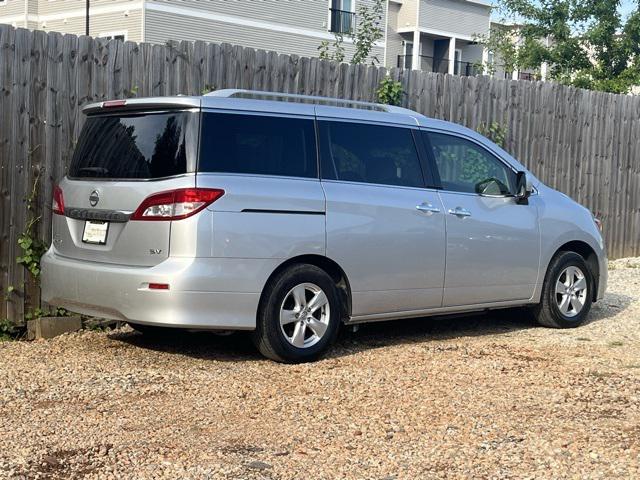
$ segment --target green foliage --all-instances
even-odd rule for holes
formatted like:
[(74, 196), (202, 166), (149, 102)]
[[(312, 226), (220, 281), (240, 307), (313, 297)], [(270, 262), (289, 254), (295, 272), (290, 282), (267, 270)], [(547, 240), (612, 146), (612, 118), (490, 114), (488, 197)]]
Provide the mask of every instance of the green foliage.
[(214, 85), (205, 84), (205, 86), (203, 90), (201, 91), (201, 95), (205, 95), (212, 92), (216, 90), (216, 86)]
[[(358, 21), (354, 36), (355, 53), (351, 61), (352, 64), (364, 64), (369, 57), (372, 49), (375, 43), (384, 37), (384, 32), (382, 22), (384, 11), (384, 0), (375, 0), (372, 6), (368, 8), (364, 2), (359, 4), (357, 15)], [(374, 65), (380, 62), (377, 56), (373, 56), (370, 64)]]
[(491, 122), (489, 125), (483, 122), (478, 126), (477, 131), (482, 135), (486, 137), (505, 150), (506, 146), (507, 128), (497, 122)]
[(561, 83), (578, 87), (617, 93), (628, 93), (632, 87), (640, 83), (640, 11), (637, 6), (625, 19), (620, 12), (621, 0), (548, 0), (541, 2), (533, 0), (498, 0), (498, 10), (503, 17), (517, 21), (518, 26), (492, 28), (488, 36), (479, 41), (495, 53), (499, 62), (503, 62), (507, 71), (514, 68), (539, 70), (544, 62), (549, 66), (548, 78)]
[[(357, 12), (357, 24), (355, 30), (347, 35), (353, 40), (355, 51), (350, 63), (355, 65), (359, 64), (363, 64), (371, 57), (371, 65), (375, 65), (379, 63), (377, 56), (371, 56), (371, 51), (376, 42), (380, 41), (384, 36), (384, 29), (382, 23), (385, 5), (385, 0), (374, 0), (373, 5), (368, 6), (364, 3), (359, 4)], [(322, 41), (318, 48), (321, 59), (343, 62), (345, 58), (344, 37), (336, 32), (334, 42)]]
[(36, 280), (40, 275), (40, 258), (45, 253), (47, 248), (44, 242), (35, 236), (35, 230), (41, 218), (40, 216), (34, 216), (34, 204), (37, 193), (37, 188), (39, 179), (36, 175), (30, 196), (27, 199), (27, 205), (28, 217), (25, 229), (18, 237), (17, 243), (23, 253), (15, 259), (17, 263), (24, 266)]
[(395, 81), (388, 75), (380, 82), (377, 92), (378, 101), (385, 104), (399, 106), (402, 102), (402, 98), (404, 93), (401, 82)]
[(19, 330), (10, 322), (6, 319), (0, 319), (0, 341), (6, 341), (14, 339), (19, 334)]
[(59, 307), (52, 307), (51, 309), (47, 310), (38, 307), (30, 311), (25, 314), (25, 320), (30, 320), (37, 319), (43, 317), (62, 317), (71, 315), (66, 309)]
[[(318, 47), (319, 53), (319, 58), (338, 62), (343, 62), (345, 57), (345, 49), (343, 45), (344, 38), (342, 34), (336, 33), (334, 36), (334, 41), (331, 45), (327, 40), (322, 41), (320, 46)], [(333, 46), (333, 53), (331, 50), (331, 46)]]

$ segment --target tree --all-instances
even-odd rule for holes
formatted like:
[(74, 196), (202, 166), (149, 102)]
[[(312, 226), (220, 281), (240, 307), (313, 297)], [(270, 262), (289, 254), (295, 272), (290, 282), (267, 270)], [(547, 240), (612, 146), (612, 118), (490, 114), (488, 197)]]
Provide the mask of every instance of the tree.
[[(371, 57), (371, 66), (380, 63), (378, 58), (374, 55), (370, 57), (372, 49), (376, 42), (380, 40), (384, 37), (384, 30), (382, 24), (384, 12), (385, 0), (374, 0), (372, 5), (368, 6), (363, 1), (358, 5), (357, 16), (358, 21), (355, 30), (347, 34), (353, 41), (355, 49), (354, 54), (350, 62), (352, 64), (363, 64)], [(344, 38), (342, 34), (335, 34), (335, 41), (331, 44), (325, 39), (318, 48), (320, 58), (334, 61), (343, 62), (345, 57), (345, 49), (343, 44)], [(331, 53), (331, 45), (333, 45), (334, 51)]]
[(621, 0), (498, 0), (497, 10), (504, 18), (518, 21), (514, 26), (492, 28), (488, 35), (478, 40), (499, 57), (509, 62), (514, 69), (539, 69), (545, 62), (549, 67), (548, 76), (554, 81), (579, 87), (616, 93), (625, 93), (640, 82), (640, 12), (637, 8), (624, 19), (620, 12)]

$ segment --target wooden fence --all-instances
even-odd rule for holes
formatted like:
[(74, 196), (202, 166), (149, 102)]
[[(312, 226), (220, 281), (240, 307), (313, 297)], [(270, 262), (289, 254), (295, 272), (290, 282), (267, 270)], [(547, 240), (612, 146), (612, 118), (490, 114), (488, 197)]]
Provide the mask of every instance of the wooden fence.
[[(63, 176), (83, 121), (80, 107), (89, 102), (118, 98), (201, 93), (210, 89), (237, 88), (319, 95), (374, 102), (379, 81), (389, 72), (383, 68), (354, 66), (228, 45), (183, 42), (176, 45), (149, 45), (24, 30), (0, 25), (0, 252), (0, 286), (5, 293), (10, 286), (16, 288), (0, 304), (0, 316), (21, 323), (26, 311), (39, 304), (38, 287), (23, 266), (14, 261), (21, 252), (16, 242), (32, 215), (41, 216), (34, 233), (48, 243), (50, 235), (50, 201), (53, 184)], [(640, 163), (636, 156), (640, 149), (640, 98), (580, 90), (551, 83), (499, 80), (486, 77), (463, 77), (393, 69), (389, 73), (404, 84), (406, 106), (429, 116), (452, 121), (476, 129), (482, 124), (497, 122), (507, 128), (506, 149), (530, 168), (543, 181), (589, 207), (603, 219), (610, 257), (640, 256)], [(33, 212), (27, 211), (28, 197), (37, 179)]]

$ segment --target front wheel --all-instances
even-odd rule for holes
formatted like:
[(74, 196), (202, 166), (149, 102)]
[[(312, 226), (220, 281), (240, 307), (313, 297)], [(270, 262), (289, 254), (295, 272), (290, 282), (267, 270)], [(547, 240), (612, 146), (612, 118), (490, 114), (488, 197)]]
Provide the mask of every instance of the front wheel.
[(592, 274), (583, 257), (575, 252), (560, 252), (551, 261), (545, 279), (540, 303), (534, 309), (534, 314), (537, 320), (541, 325), (554, 328), (572, 328), (580, 326), (584, 323), (592, 305), (592, 296), (594, 285)]
[(330, 276), (323, 270), (313, 265), (300, 264), (291, 266), (279, 273), (266, 287), (258, 314), (256, 329), (253, 333), (253, 340), (260, 352), (266, 357), (279, 362), (296, 363), (313, 361), (323, 355), (336, 338), (341, 318), (341, 306), (336, 285)]

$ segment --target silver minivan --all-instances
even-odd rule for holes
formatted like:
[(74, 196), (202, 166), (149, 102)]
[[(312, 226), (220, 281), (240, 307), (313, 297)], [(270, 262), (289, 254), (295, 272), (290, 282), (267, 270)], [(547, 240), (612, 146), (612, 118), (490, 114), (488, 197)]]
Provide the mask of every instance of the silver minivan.
[(52, 246), (43, 258), (43, 300), (75, 312), (124, 321), (143, 333), (166, 327), (219, 330), (250, 330), (258, 349), (270, 359), (287, 362), (311, 361), (327, 350), (344, 324), (528, 306), (541, 325), (560, 328), (582, 325), (593, 303), (602, 297), (607, 284), (607, 260), (598, 222), (588, 210), (539, 181), (508, 153), (474, 131), (397, 107), (325, 98), (226, 89), (202, 97), (171, 97), (109, 101), (85, 107), (87, 117), (66, 176), (54, 190)]

